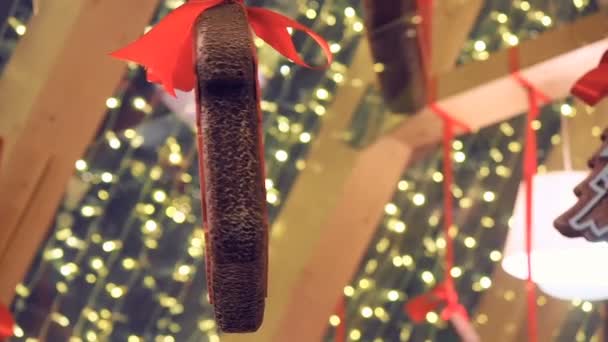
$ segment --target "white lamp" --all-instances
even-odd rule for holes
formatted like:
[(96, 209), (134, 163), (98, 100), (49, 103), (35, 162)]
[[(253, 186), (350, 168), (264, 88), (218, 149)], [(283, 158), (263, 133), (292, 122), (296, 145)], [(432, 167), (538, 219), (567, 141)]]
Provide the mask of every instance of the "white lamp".
[[(601, 260), (608, 260), (608, 243), (599, 242), (595, 243), (589, 242), (582, 238), (568, 238), (561, 235), (553, 226), (553, 220), (576, 203), (577, 199), (573, 192), (574, 188), (585, 179), (588, 173), (577, 171), (561, 171), (536, 175), (533, 182), (532, 253), (532, 269), (533, 281), (547, 294), (562, 299), (600, 300), (608, 298), (608, 273), (601, 268)], [(513, 225), (508, 233), (503, 255), (502, 267), (508, 274), (521, 279), (527, 279), (527, 265), (525, 249), (525, 189), (521, 184), (514, 208)]]

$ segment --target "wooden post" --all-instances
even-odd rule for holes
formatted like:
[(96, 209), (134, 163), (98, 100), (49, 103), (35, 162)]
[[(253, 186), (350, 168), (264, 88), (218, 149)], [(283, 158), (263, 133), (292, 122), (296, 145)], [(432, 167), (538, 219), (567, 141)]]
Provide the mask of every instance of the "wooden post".
[(125, 71), (124, 64), (109, 57), (108, 53), (134, 39), (142, 33), (157, 5), (156, 1), (90, 0), (73, 1), (42, 1), (38, 15), (32, 18), (27, 33), (19, 43), (0, 81), (0, 133), (5, 143), (0, 166), (0, 216), (2, 223), (0, 236), (0, 302), (10, 303), (16, 286), (22, 279), (43, 239), (74, 168), (74, 163), (83, 153), (87, 144), (91, 141), (106, 110), (105, 99), (111, 95)]

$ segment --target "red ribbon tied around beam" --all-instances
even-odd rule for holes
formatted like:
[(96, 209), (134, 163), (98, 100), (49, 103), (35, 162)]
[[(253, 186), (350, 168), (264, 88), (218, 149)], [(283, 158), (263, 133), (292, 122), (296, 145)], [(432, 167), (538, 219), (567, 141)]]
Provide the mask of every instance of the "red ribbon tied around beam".
[(436, 80), (431, 75), (432, 18), (433, 0), (417, 0), (417, 6), (422, 20), (418, 36), (425, 78), (428, 108), (443, 120), (443, 142), (442, 140), (444, 179), (443, 183), (444, 209), (444, 233), (446, 241), (446, 251), (444, 265), (444, 279), (429, 292), (413, 298), (405, 304), (405, 309), (409, 317), (416, 323), (422, 323), (429, 312), (437, 310), (443, 306), (441, 313), (441, 318), (447, 321), (457, 315), (469, 323), (469, 318), (465, 307), (459, 303), (458, 295), (455, 289), (454, 282), (450, 272), (454, 263), (453, 240), (450, 231), (453, 224), (453, 203), (451, 190), (453, 182), (452, 144), (456, 128), (466, 132), (471, 131), (467, 125), (455, 119), (445, 110), (436, 103)]
[(13, 336), (13, 331), (15, 323), (10, 311), (6, 306), (0, 303), (0, 342)]
[(606, 51), (602, 57), (598, 66), (587, 73), (575, 83), (570, 92), (588, 104), (592, 106), (596, 104), (604, 97), (608, 94), (608, 51)]
[(448, 320), (454, 315), (460, 315), (468, 320), (468, 315), (466, 310), (463, 305), (459, 303), (457, 294), (452, 281), (444, 281), (435, 287), (429, 292), (421, 296), (416, 297), (408, 302), (406, 305), (406, 310), (410, 318), (416, 323), (420, 323), (424, 321), (429, 312), (438, 310), (443, 305), (440, 316), (442, 320)]
[[(168, 93), (175, 96), (175, 89), (190, 91), (194, 88), (196, 76), (194, 71), (193, 28), (198, 17), (208, 9), (230, 1), (228, 0), (190, 0), (170, 13), (148, 32), (134, 42), (111, 54), (115, 58), (138, 63), (146, 68), (148, 81), (161, 84)], [(256, 35), (267, 43), (280, 53), (297, 64), (310, 68), (324, 68), (331, 64), (333, 57), (327, 42), (319, 35), (296, 21), (271, 10), (255, 7), (248, 7), (243, 4), (243, 0), (232, 0), (245, 7), (249, 23)], [(287, 28), (303, 31), (315, 40), (321, 47), (327, 59), (326, 65), (319, 67), (312, 67), (302, 60), (298, 54)]]
[(526, 231), (525, 244), (527, 267), (526, 292), (527, 296), (528, 336), (528, 342), (537, 342), (536, 287), (533, 281), (532, 264), (532, 216), (533, 210), (532, 206), (533, 192), (533, 180), (537, 170), (537, 140), (536, 133), (533, 128), (533, 123), (538, 117), (540, 113), (540, 106), (544, 103), (548, 103), (551, 99), (520, 74), (519, 55), (519, 51), (517, 47), (513, 47), (508, 51), (509, 57), (509, 65), (511, 73), (515, 80), (527, 92), (528, 106), (528, 110), (526, 121), (525, 141), (523, 167), (523, 177), (525, 185), (525, 225)]

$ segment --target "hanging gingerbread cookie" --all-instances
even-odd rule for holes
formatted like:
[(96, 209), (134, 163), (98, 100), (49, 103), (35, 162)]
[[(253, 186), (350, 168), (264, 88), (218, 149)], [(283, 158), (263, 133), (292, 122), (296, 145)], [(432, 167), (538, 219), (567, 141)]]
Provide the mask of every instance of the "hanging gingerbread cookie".
[[(602, 144), (598, 151), (592, 156), (588, 164), (591, 170), (590, 175), (580, 184), (574, 190), (578, 200), (574, 206), (555, 220), (554, 225), (561, 234), (568, 237), (583, 237), (590, 241), (608, 241), (608, 128), (601, 135)], [(595, 105), (608, 93), (608, 52), (606, 52), (601, 59), (599, 66), (590, 71), (576, 82), (571, 93), (590, 105)]]
[(270, 10), (245, 6), (242, 0), (191, 0), (173, 11), (143, 37), (113, 54), (114, 57), (139, 63), (146, 68), (149, 81), (160, 83), (170, 95), (175, 96), (175, 88), (186, 92), (195, 89), (197, 105), (197, 127), (202, 205), (206, 240), (206, 264), (209, 298), (214, 307), (218, 327), (222, 332), (237, 333), (256, 331), (262, 325), (267, 287), (268, 257), (268, 226), (266, 212), (265, 178), (262, 115), (260, 108), (260, 90), (257, 77), (257, 58), (252, 32), (298, 65), (309, 66), (298, 56), (287, 28), (304, 31), (318, 43), (326, 54), (329, 66), (332, 60), (328, 44), (319, 36), (299, 23)]
[(591, 169), (590, 175), (581, 183), (574, 190), (578, 200), (576, 204), (562, 215), (555, 220), (554, 225), (563, 235), (570, 237), (584, 237), (591, 241), (608, 240), (608, 129), (603, 132), (601, 137), (602, 145), (598, 151), (592, 156), (588, 164)]

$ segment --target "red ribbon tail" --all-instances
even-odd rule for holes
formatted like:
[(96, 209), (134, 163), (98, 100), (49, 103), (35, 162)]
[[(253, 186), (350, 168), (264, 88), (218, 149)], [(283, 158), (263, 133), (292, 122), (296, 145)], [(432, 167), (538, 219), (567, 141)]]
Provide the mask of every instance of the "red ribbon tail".
[(430, 293), (426, 293), (413, 298), (406, 303), (405, 308), (406, 312), (413, 322), (420, 323), (424, 321), (428, 313), (438, 309), (442, 301), (436, 297), (431, 291)]
[(571, 90), (571, 93), (585, 102), (590, 105), (595, 105), (604, 97), (608, 94), (608, 64), (604, 65), (603, 64), (598, 67), (590, 71), (575, 83)]
[(134, 62), (143, 66), (147, 71), (149, 80), (153, 80), (161, 84), (171, 95), (175, 96), (175, 89), (186, 91), (193, 90), (195, 83), (195, 76), (193, 70), (193, 27), (197, 19), (205, 10), (221, 4), (224, 0), (208, 0), (206, 1), (194, 1), (186, 3), (171, 12), (152, 29), (134, 42), (110, 54), (113, 58)]
[[(291, 60), (296, 64), (310, 68), (325, 68), (332, 63), (333, 57), (328, 44), (323, 38), (310, 29), (294, 20), (273, 11), (262, 8), (252, 7), (248, 7), (247, 12), (250, 24), (256, 35), (267, 43), (284, 56)], [(313, 67), (304, 62), (299, 55), (287, 30), (288, 28), (303, 31), (315, 40), (322, 49), (328, 62), (324, 65), (319, 67)]]
[(575, 83), (571, 90), (571, 93), (585, 102), (590, 105), (595, 105), (604, 97), (608, 94), (608, 49), (603, 55), (600, 61), (599, 66), (588, 72)]

